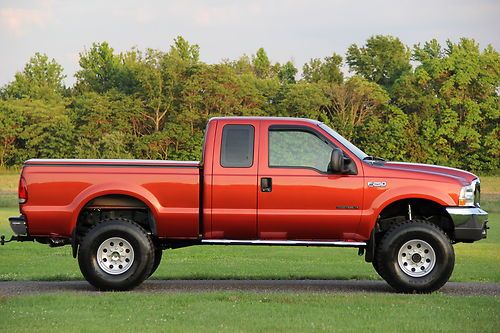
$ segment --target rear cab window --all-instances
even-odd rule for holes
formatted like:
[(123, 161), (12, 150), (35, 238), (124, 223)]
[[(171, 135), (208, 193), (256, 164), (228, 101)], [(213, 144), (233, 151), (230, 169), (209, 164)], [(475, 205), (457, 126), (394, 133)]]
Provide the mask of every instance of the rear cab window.
[(222, 140), (221, 155), (220, 159), (222, 168), (247, 168), (253, 166), (254, 144), (255, 128), (251, 125), (237, 125), (229, 124), (224, 126), (222, 136)]

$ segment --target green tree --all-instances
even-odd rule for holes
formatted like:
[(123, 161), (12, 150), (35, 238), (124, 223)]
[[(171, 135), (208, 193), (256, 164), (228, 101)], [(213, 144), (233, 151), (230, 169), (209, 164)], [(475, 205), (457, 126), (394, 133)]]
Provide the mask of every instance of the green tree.
[(303, 77), (307, 82), (314, 83), (320, 82), (333, 83), (341, 83), (343, 80), (343, 75), (341, 70), (342, 62), (342, 57), (335, 53), (331, 57), (326, 57), (322, 60), (318, 58), (311, 59), (308, 63), (304, 64), (303, 69)]
[(317, 84), (301, 81), (294, 85), (292, 85), (285, 95), (281, 104), (279, 116), (297, 117), (301, 117), (322, 120), (325, 118), (321, 108), (327, 103), (327, 100), (321, 86)]
[(271, 63), (267, 55), (267, 54), (263, 48), (259, 48), (256, 53), (256, 55), (252, 57), (252, 63), (254, 67), (255, 74), (260, 78), (266, 78), (270, 76), (271, 74)]
[(398, 78), (411, 69), (410, 60), (411, 51), (398, 38), (390, 36), (376, 35), (368, 39), (365, 46), (359, 47), (353, 43), (348, 49), (346, 56), (346, 61), (352, 71), (371, 81), (375, 82), (389, 89)]
[(243, 56), (234, 61), (225, 60), (218, 64), (206, 64), (200, 61), (200, 47), (178, 36), (167, 51), (148, 49), (142, 51), (134, 48), (117, 55), (106, 42), (94, 44), (81, 55), (76, 85), (68, 90), (64, 86), (62, 69), (54, 60), (37, 53), (14, 79), (0, 91), (0, 166), (20, 165), (27, 158), (37, 157), (140, 158), (165, 159), (200, 159), (205, 122), (212, 116), (242, 116), (259, 115), (305, 117), (324, 121), (371, 154), (387, 158), (448, 165), (481, 172), (496, 172), (500, 167), (499, 91), (500, 61), (498, 52), (490, 45), (482, 51), (474, 40), (466, 39), (441, 45), (435, 40), (413, 46), (412, 58), (416, 68), (410, 67), (410, 51), (397, 38), (389, 36), (373, 36), (361, 47), (351, 44), (346, 58), (351, 70), (359, 74), (344, 80), (341, 68), (343, 59), (335, 53), (328, 57), (311, 59), (303, 68), (303, 79), (296, 81), (297, 70), (292, 62), (272, 64), (262, 47), (253, 57)]
[(232, 67), (237, 75), (242, 75), (246, 74), (247, 75), (254, 74), (253, 65), (252, 66), (252, 61), (249, 56), (245, 55), (244, 55), (239, 58), (238, 59), (233, 61), (225, 60), (223, 63), (228, 65)]
[(385, 90), (378, 85), (363, 78), (358, 76), (353, 76), (343, 84), (330, 84), (325, 86), (325, 94), (328, 101), (324, 104), (323, 108), (328, 117), (330, 123), (344, 136), (348, 139), (352, 140), (356, 138), (357, 129), (363, 125), (371, 117), (377, 117), (381, 112), (382, 108), (388, 104), (389, 98)]
[(116, 91), (111, 91), (105, 94), (100, 94), (93, 92), (87, 92), (75, 97), (71, 107), (71, 118), (74, 125), (77, 138), (75, 148), (78, 156), (89, 158), (108, 158), (131, 157), (133, 149), (133, 144), (138, 136), (142, 135), (142, 118), (141, 114), (142, 110), (140, 102), (132, 97)]
[(284, 65), (280, 66), (278, 74), (279, 81), (283, 84), (292, 84), (296, 82), (295, 77), (298, 71), (297, 69), (291, 61), (287, 61)]
[(85, 91), (94, 91), (99, 93), (103, 93), (117, 86), (118, 80), (120, 76), (120, 60), (119, 56), (115, 55), (112, 47), (106, 42), (100, 43), (93, 43), (89, 50), (80, 53), (80, 57), (79, 64), (81, 68), (75, 75), (77, 79), (76, 88)]
[(238, 76), (230, 65), (224, 64), (206, 65), (200, 71), (193, 75), (188, 83), (189, 90), (185, 90), (185, 99), (182, 100), (188, 105), (192, 105), (191, 112), (195, 112), (199, 114), (205, 123), (209, 117), (216, 116), (227, 116), (259, 114), (263, 103), (263, 101), (255, 85), (250, 81), (244, 81), (242, 76)]
[(0, 101), (0, 128), (3, 128), (0, 132), (0, 167), (4, 167), (13, 164), (12, 158), (12, 154), (16, 149), (16, 141), (22, 132), (23, 118), (19, 109), (12, 106), (13, 101)]
[(63, 81), (66, 76), (63, 73), (63, 68), (53, 59), (49, 60), (48, 56), (44, 54), (36, 53), (25, 66), (22, 72), (16, 73), (14, 81), (9, 84), (4, 88), (3, 95), (8, 98), (21, 98), (44, 99), (51, 99), (62, 96), (65, 91), (65, 87)]
[(419, 138), (409, 137), (409, 120), (407, 115), (402, 110), (390, 104), (382, 109), (380, 114), (369, 117), (362, 126), (357, 128), (357, 134), (353, 141), (365, 150), (367, 154), (384, 158), (388, 160), (404, 161), (408, 158), (407, 153), (411, 146), (413, 140), (417, 140)]
[(142, 102), (143, 112), (143, 116), (151, 126), (151, 131), (156, 132), (160, 131), (166, 118), (167, 113), (173, 108), (173, 88), (167, 72), (164, 60), (165, 55), (159, 51), (148, 49), (145, 56), (141, 61), (137, 68), (136, 75), (140, 83), (140, 87), (136, 95)]
[(25, 98), (21, 99), (4, 101), (1, 107), (3, 112), (16, 115), (14, 119), (16, 128), (15, 132), (16, 138), (14, 144), (16, 149), (11, 151), (8, 159), (11, 165), (20, 165), (24, 161), (31, 158), (70, 158), (74, 156), (73, 144), (75, 131), (72, 123), (66, 109), (66, 104), (60, 100), (43, 101), (45, 100), (33, 100)]
[(169, 55), (177, 58), (189, 64), (197, 64), (199, 61), (199, 54), (200, 56), (199, 46), (196, 44), (191, 44), (181, 36), (179, 36), (174, 39), (174, 45), (171, 45)]
[(414, 47), (414, 59), (420, 63), (413, 72), (409, 72), (399, 80), (393, 89), (394, 100), (406, 113), (419, 115), (414, 119), (420, 123), (420, 135), (424, 138), (423, 147), (420, 151), (424, 151), (427, 161), (449, 165), (477, 171), (490, 171), (499, 169), (500, 148), (498, 141), (499, 99), (497, 88), (500, 84), (500, 56), (490, 45), (482, 53), (477, 42), (469, 39), (462, 39), (457, 43), (447, 42), (443, 49), (435, 39)]

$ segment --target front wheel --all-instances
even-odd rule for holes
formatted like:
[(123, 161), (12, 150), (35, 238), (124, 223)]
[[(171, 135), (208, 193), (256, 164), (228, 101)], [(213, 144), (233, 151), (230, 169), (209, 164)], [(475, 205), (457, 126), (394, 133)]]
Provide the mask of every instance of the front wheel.
[(151, 275), (152, 276), (159, 266), (161, 262), (163, 250), (160, 248), (156, 248), (154, 251), (154, 258), (153, 265), (149, 274), (148, 275), (148, 279)]
[(100, 290), (130, 290), (144, 281), (149, 275), (152, 269), (154, 261), (154, 247), (150, 237), (142, 227), (132, 221), (124, 219), (110, 219), (101, 222), (94, 226), (85, 236), (80, 245), (78, 256), (79, 265), (82, 273), (88, 282)]
[(425, 293), (437, 290), (447, 282), (453, 271), (455, 258), (454, 251), (449, 239), (445, 233), (437, 226), (425, 221), (414, 220), (405, 222), (392, 227), (386, 232), (377, 247), (375, 260), (379, 275), (385, 279), (392, 287), (401, 292), (412, 292)]

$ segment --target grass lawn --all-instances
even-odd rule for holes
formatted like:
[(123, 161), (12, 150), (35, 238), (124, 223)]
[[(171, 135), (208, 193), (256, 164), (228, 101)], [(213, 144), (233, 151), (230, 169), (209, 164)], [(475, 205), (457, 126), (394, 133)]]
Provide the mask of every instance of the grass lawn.
[(4, 170), (0, 170), (0, 207), (12, 207), (17, 208), (17, 189), (19, 178), (20, 171), (8, 170), (10, 171)]
[(485, 332), (497, 332), (500, 321), (500, 299), (495, 297), (466, 297), (446, 296), (441, 294), (419, 295), (377, 294), (373, 295), (353, 294), (215, 292), (205, 293), (174, 293), (152, 294), (116, 293), (76, 294), (66, 293), (54, 295), (26, 296), (0, 299), (0, 331), (17, 332), (51, 331), (56, 332), (158, 332), (162, 331), (181, 332), (294, 332), (315, 331), (338, 332)]

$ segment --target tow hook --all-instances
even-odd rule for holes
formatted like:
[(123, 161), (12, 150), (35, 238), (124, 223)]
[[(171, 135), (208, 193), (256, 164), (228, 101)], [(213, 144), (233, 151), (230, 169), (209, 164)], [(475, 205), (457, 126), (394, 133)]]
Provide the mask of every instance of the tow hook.
[(0, 245), (5, 245), (5, 243), (8, 243), (14, 241), (20, 242), (29, 241), (34, 241), (34, 238), (27, 236), (18, 236), (20, 235), (14, 236), (10, 236), (12, 237), (8, 240), (5, 240), (5, 236), (1, 234), (0, 239)]

